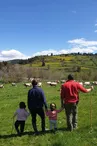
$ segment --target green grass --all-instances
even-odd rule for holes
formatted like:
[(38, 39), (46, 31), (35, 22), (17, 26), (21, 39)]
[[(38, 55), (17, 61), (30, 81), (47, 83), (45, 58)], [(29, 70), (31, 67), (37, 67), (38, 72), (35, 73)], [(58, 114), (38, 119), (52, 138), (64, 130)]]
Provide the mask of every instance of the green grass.
[[(27, 103), (27, 95), (29, 88), (24, 87), (22, 83), (18, 83), (17, 87), (12, 87), (11, 84), (5, 84), (5, 85), (4, 89), (0, 89), (0, 146), (96, 146), (97, 144), (97, 88), (95, 85), (94, 90), (90, 93), (80, 93), (80, 101), (78, 107), (78, 126), (79, 128), (75, 131), (71, 132), (65, 131), (66, 125), (66, 119), (64, 111), (58, 114), (58, 128), (59, 130), (54, 134), (55, 133), (50, 133), (48, 132), (43, 135), (41, 134), (37, 136), (33, 136), (33, 129), (31, 123), (31, 117), (28, 118), (26, 122), (25, 129), (25, 133), (24, 135), (20, 137), (16, 136), (16, 132), (14, 128), (12, 132), (12, 130), (13, 121), (12, 118), (13, 114), (18, 107), (19, 101), (23, 101)], [(60, 93), (59, 91), (60, 87), (60, 83), (57, 87), (53, 87), (47, 86), (45, 82), (42, 87), (45, 93), (48, 104), (48, 106), (51, 102), (55, 102), (57, 104), (57, 108), (60, 108)], [(41, 130), (40, 123), (40, 119), (41, 118), (37, 117), (37, 125), (39, 130)], [(46, 127), (48, 130), (49, 126), (49, 122), (47, 116), (46, 118)], [(11, 131), (12, 133), (12, 135), (11, 136)]]

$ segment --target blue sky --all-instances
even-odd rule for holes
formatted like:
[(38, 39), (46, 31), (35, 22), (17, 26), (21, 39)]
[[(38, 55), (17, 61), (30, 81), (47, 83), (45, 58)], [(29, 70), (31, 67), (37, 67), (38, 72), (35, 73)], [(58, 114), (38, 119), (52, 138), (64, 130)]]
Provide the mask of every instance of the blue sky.
[(23, 59), (39, 55), (45, 55), (53, 53), (54, 54), (81, 52), (82, 53), (86, 52), (87, 53), (97, 53), (97, 0), (2, 0), (4, 1), (0, 1), (0, 61), (8, 60), (13, 59)]

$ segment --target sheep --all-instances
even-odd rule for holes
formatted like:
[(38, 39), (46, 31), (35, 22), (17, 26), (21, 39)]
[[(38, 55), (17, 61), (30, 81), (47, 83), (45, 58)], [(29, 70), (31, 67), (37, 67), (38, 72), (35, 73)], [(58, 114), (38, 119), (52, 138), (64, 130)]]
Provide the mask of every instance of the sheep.
[(16, 83), (13, 82), (12, 84), (11, 82), (12, 86), (16, 86)]
[(90, 85), (92, 83), (88, 82), (84, 82), (84, 85)]
[(57, 84), (57, 82), (51, 82), (50, 85), (52, 86), (56, 86)]
[(42, 82), (38, 82), (37, 86), (40, 87), (42, 87)]
[(79, 84), (83, 86), (83, 82), (79, 82)]
[(46, 83), (49, 85), (52, 83), (50, 81)]
[(51, 86), (56, 86), (57, 84), (57, 82), (53, 82), (49, 81), (46, 83)]
[(2, 84), (1, 83), (0, 88), (4, 88), (4, 85)]
[(52, 83), (49, 81), (46, 83), (49, 85)]
[(97, 81), (93, 81), (92, 85), (93, 83), (93, 85), (97, 85)]
[(66, 80), (62, 80), (59, 82), (64, 83), (66, 82)]
[(24, 86), (27, 87), (31, 87), (32, 84), (30, 83), (24, 83)]
[(34, 79), (35, 78), (30, 78), (31, 83)]

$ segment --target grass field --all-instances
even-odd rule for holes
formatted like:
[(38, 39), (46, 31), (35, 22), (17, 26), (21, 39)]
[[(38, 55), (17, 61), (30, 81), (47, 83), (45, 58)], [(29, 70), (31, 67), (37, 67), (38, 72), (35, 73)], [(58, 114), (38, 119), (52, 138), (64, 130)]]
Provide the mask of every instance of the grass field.
[[(58, 116), (58, 131), (55, 133), (51, 133), (48, 131), (43, 135), (41, 132), (40, 135), (36, 136), (33, 133), (33, 129), (31, 123), (31, 117), (28, 118), (26, 122), (24, 135), (20, 137), (16, 135), (16, 132), (14, 128), (12, 132), (13, 119), (12, 118), (13, 114), (18, 107), (19, 101), (23, 101), (27, 103), (27, 95), (29, 88), (24, 87), (22, 83), (17, 84), (17, 87), (11, 86), (11, 84), (5, 84), (5, 87), (2, 89), (0, 89), (0, 146), (96, 146), (97, 144), (97, 87), (95, 86), (93, 91), (90, 93), (80, 93), (80, 101), (78, 107), (78, 127), (77, 131), (69, 132), (65, 130), (66, 126), (66, 118), (64, 113), (64, 109)], [(47, 86), (44, 82), (43, 87), (42, 87), (46, 96), (47, 101), (48, 105), (52, 102), (54, 102), (57, 104), (57, 108), (60, 108), (60, 93), (59, 91), (60, 87), (60, 83), (57, 87), (53, 87)], [(41, 130), (39, 117), (37, 117), (37, 124), (39, 131)], [(49, 124), (47, 116), (46, 119), (46, 129), (49, 129)]]

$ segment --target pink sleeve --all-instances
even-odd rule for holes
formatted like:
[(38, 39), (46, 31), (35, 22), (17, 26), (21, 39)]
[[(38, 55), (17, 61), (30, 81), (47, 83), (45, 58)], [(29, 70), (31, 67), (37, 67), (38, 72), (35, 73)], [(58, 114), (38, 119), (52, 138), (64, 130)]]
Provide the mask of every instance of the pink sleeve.
[(62, 110), (61, 108), (60, 110), (56, 110), (57, 113), (61, 112)]

